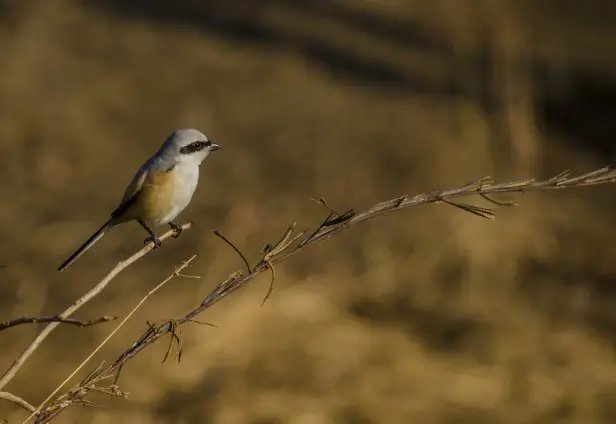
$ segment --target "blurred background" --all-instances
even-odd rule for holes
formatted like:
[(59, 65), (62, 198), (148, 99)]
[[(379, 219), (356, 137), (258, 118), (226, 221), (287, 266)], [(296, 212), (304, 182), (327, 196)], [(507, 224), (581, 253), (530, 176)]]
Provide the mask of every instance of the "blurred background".
[[(561, 0), (213, 0), (209, 1), (117, 0), (0, 1), (0, 189), (4, 200), (0, 212), (0, 272), (0, 318), (56, 314), (98, 282), (115, 264), (141, 247), (145, 234), (136, 223), (118, 227), (64, 273), (55, 272), (58, 265), (105, 221), (137, 169), (172, 130), (190, 126), (201, 130), (225, 148), (204, 162), (199, 189), (181, 219), (195, 222), (194, 228), (138, 261), (76, 315), (87, 320), (102, 315), (124, 316), (144, 294), (193, 254), (199, 255), (188, 272), (201, 279), (178, 278), (157, 293), (78, 376), (82, 378), (101, 361), (112, 361), (152, 323), (175, 317), (194, 307), (220, 281), (243, 264), (212, 232), (219, 229), (256, 262), (264, 243), (275, 242), (293, 220), (305, 229), (321, 223), (327, 211), (309, 199), (324, 197), (334, 209), (363, 208), (392, 197), (457, 186), (488, 174), (500, 181), (550, 177), (567, 168), (579, 173), (616, 162), (616, 54), (616, 2)], [(202, 423), (299, 424), (616, 423), (616, 237), (614, 186), (607, 186), (509, 197), (521, 206), (500, 210), (494, 223), (443, 205), (428, 205), (372, 220), (308, 250), (277, 267), (277, 284), (269, 301), (261, 307), (270, 279), (264, 275), (201, 316), (217, 328), (193, 324), (182, 328), (184, 349), (181, 363), (162, 362), (167, 340), (145, 351), (124, 368), (119, 388), (130, 393), (127, 400), (96, 394), (89, 399), (104, 406), (70, 408), (56, 420), (63, 423)], [(113, 323), (86, 328), (60, 327), (45, 342), (6, 389), (38, 405), (114, 327)], [(43, 327), (29, 324), (0, 333), (0, 362), (2, 373)], [(0, 419), (21, 423), (26, 413), (2, 400)]]

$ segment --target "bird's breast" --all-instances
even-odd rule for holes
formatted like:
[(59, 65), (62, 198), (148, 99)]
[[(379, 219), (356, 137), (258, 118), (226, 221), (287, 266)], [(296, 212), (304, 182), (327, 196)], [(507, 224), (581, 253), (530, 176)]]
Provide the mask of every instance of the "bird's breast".
[(144, 182), (138, 199), (137, 212), (141, 215), (141, 219), (154, 225), (160, 225), (165, 224), (175, 219), (180, 212), (190, 203), (198, 182), (198, 167), (191, 167), (178, 165), (169, 171), (155, 172), (150, 173)]

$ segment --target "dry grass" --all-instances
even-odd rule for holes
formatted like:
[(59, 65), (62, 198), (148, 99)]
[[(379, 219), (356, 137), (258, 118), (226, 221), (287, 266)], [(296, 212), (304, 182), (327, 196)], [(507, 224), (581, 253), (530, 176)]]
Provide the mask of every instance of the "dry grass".
[[(491, 174), (499, 180), (549, 175), (569, 167), (579, 171), (614, 162), (614, 148), (602, 138), (580, 138), (544, 113), (545, 105), (571, 98), (576, 80), (583, 77), (613, 87), (616, 64), (608, 42), (616, 35), (596, 0), (582, 9), (527, 1), (419, 1), (352, 2), (214, 1), (159, 13), (154, 0), (148, 8), (121, 8), (122, 2), (99, 2), (97, 8), (66, 0), (46, 3), (30, 1), (7, 3), (0, 35), (0, 147), (3, 206), (0, 210), (1, 260), (0, 302), (2, 318), (55, 314), (97, 282), (113, 265), (138, 247), (144, 237), (137, 225), (116, 229), (64, 274), (53, 271), (63, 258), (106, 218), (137, 166), (173, 128), (196, 126), (225, 147), (224, 153), (205, 162), (198, 194), (182, 218), (193, 220), (196, 228), (138, 263), (84, 311), (83, 316), (122, 315), (178, 263), (195, 253), (199, 256), (191, 271), (203, 279), (173, 281), (148, 303), (95, 359), (112, 359), (145, 330), (145, 320), (158, 321), (183, 312), (239, 264), (236, 256), (211, 233), (218, 228), (253, 258), (294, 219), (302, 227), (315, 224), (323, 210), (308, 199), (323, 196), (335, 209), (359, 208), (404, 193), (424, 192)], [(497, 423), (612, 423), (616, 417), (615, 306), (614, 188), (609, 187), (527, 196), (519, 208), (505, 211), (492, 223), (449, 208), (429, 206), (366, 224), (278, 267), (277, 288), (263, 309), (259, 303), (267, 290), (268, 278), (227, 299), (202, 318), (219, 326), (185, 328), (182, 364), (160, 364), (166, 345), (140, 356), (123, 371), (122, 388), (130, 399), (94, 398), (106, 408), (73, 408), (59, 419), (63, 422), (200, 423)], [(7, 389), (35, 403), (42, 400), (110, 330), (104, 324), (87, 328), (62, 327), (54, 333)], [(0, 358), (6, 367), (37, 333), (37, 326), (22, 326), (0, 333)], [(3, 401), (0, 417), (19, 423), (25, 412)], [(580, 115), (591, 106), (579, 104)]]

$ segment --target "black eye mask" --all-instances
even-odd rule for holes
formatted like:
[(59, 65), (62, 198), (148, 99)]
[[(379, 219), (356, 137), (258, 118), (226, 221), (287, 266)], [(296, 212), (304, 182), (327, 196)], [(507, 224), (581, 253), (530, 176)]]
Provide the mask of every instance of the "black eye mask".
[(181, 148), (180, 149), (180, 153), (183, 154), (189, 154), (200, 151), (211, 146), (212, 142), (208, 140), (204, 141), (196, 141), (189, 144)]

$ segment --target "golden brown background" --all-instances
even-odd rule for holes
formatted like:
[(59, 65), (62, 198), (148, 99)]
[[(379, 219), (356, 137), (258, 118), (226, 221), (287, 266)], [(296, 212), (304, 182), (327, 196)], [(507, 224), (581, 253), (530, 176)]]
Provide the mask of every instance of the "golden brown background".
[[(139, 248), (145, 235), (136, 223), (117, 228), (65, 273), (54, 269), (107, 218), (138, 166), (174, 128), (197, 127), (225, 148), (204, 163), (198, 193), (182, 217), (197, 223), (192, 230), (144, 258), (116, 279), (105, 292), (76, 315), (87, 319), (104, 314), (124, 316), (143, 295), (191, 254), (199, 255), (190, 271), (202, 279), (176, 279), (153, 297), (81, 374), (103, 360), (111, 361), (146, 329), (145, 320), (156, 322), (185, 313), (225, 276), (242, 265), (235, 254), (211, 233), (218, 228), (256, 261), (263, 243), (275, 241), (293, 220), (303, 229), (321, 222), (326, 212), (309, 198), (324, 196), (335, 209), (361, 208), (394, 196), (456, 186), (487, 174), (499, 180), (551, 176), (569, 167), (578, 173), (615, 162), (616, 10), (615, 2), (559, 0), (391, 0), (33, 1), (0, 1), (0, 87), (1, 261), (10, 267), (0, 270), (0, 319), (57, 313), (101, 279), (116, 263)], [(153, 346), (127, 365), (120, 382), (130, 399), (92, 396), (103, 407), (73, 407), (58, 418), (61, 423), (249, 423), (253, 424), (488, 423), (616, 423), (616, 243), (614, 186), (515, 196), (521, 206), (501, 211), (493, 223), (442, 205), (429, 205), (373, 220), (309, 250), (278, 267), (277, 287), (263, 308), (260, 304), (269, 280), (264, 276), (201, 316), (218, 328), (190, 325), (183, 328), (184, 352), (181, 364), (161, 361), (167, 345)], [(6, 389), (38, 404), (114, 328), (112, 323), (89, 328), (59, 327)], [(42, 327), (29, 324), (0, 333), (2, 372)], [(0, 419), (21, 423), (26, 414), (10, 403), (0, 402)]]

